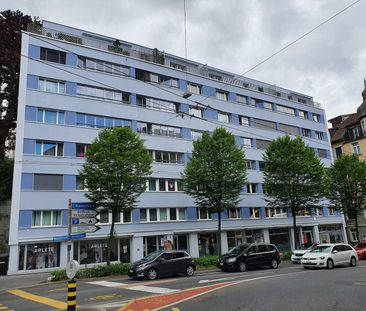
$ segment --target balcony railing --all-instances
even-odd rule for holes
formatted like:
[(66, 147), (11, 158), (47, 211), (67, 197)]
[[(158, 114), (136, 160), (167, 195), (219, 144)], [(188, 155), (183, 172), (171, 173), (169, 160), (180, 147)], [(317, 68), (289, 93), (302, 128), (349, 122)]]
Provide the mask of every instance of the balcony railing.
[[(105, 38), (96, 38), (87, 35), (79, 36), (44, 27), (33, 23), (29, 23), (27, 28), (28, 32), (34, 33), (48, 37), (90, 47), (124, 55), (147, 61), (169, 66), (165, 58), (165, 53), (157, 49), (153, 49), (136, 45), (132, 48), (120, 42), (121, 41)], [(308, 99), (304, 102), (299, 102), (296, 95), (286, 93), (277, 88), (275, 85), (267, 87), (253, 83), (255, 80), (250, 79), (246, 80), (234, 77), (228, 77), (222, 74), (220, 82), (222, 82), (258, 92), (292, 101), (298, 104), (302, 104), (311, 106), (321, 108), (320, 104)], [(185, 67), (187, 72), (191, 73), (212, 79), (212, 75), (207, 65), (197, 66), (190, 65), (187, 63)]]

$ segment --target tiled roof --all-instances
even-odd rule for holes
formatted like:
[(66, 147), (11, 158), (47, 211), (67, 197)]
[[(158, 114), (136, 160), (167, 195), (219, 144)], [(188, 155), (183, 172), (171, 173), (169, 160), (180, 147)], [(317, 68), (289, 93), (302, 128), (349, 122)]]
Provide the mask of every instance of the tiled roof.
[(347, 128), (354, 125), (359, 124), (358, 114), (356, 113), (352, 114), (350, 114), (346, 119), (339, 124), (337, 128), (333, 129), (330, 131), (331, 139), (331, 143), (333, 143), (344, 140), (346, 139), (344, 137), (347, 132)]

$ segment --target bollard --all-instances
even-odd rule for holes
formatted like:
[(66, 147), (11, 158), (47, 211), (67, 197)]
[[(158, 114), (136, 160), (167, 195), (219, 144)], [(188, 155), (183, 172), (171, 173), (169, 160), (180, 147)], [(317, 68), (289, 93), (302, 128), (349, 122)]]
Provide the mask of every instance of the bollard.
[(76, 281), (73, 277), (72, 279), (68, 280), (68, 285), (67, 302), (67, 311), (76, 311)]

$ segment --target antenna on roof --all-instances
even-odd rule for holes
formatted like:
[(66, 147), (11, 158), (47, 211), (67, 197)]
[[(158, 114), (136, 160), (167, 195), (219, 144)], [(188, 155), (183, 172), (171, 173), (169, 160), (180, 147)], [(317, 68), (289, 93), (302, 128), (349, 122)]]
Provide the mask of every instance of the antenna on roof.
[[(187, 80), (188, 63), (187, 56), (187, 33), (186, 16), (186, 0), (183, 0), (184, 4), (184, 36), (185, 54), (185, 59), (186, 67), (185, 65), (186, 77), (186, 82)], [(182, 95), (182, 97), (186, 99), (190, 97), (192, 94), (190, 91), (186, 90)]]

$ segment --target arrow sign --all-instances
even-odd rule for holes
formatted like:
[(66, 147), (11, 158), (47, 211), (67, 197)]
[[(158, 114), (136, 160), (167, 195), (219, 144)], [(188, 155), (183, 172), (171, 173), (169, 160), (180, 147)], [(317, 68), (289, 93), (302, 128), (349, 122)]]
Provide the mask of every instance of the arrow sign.
[(72, 218), (72, 225), (93, 225), (100, 221), (95, 218)]
[(93, 225), (79, 225), (77, 226), (73, 226), (72, 229), (72, 233), (93, 233), (101, 229), (99, 226)]

